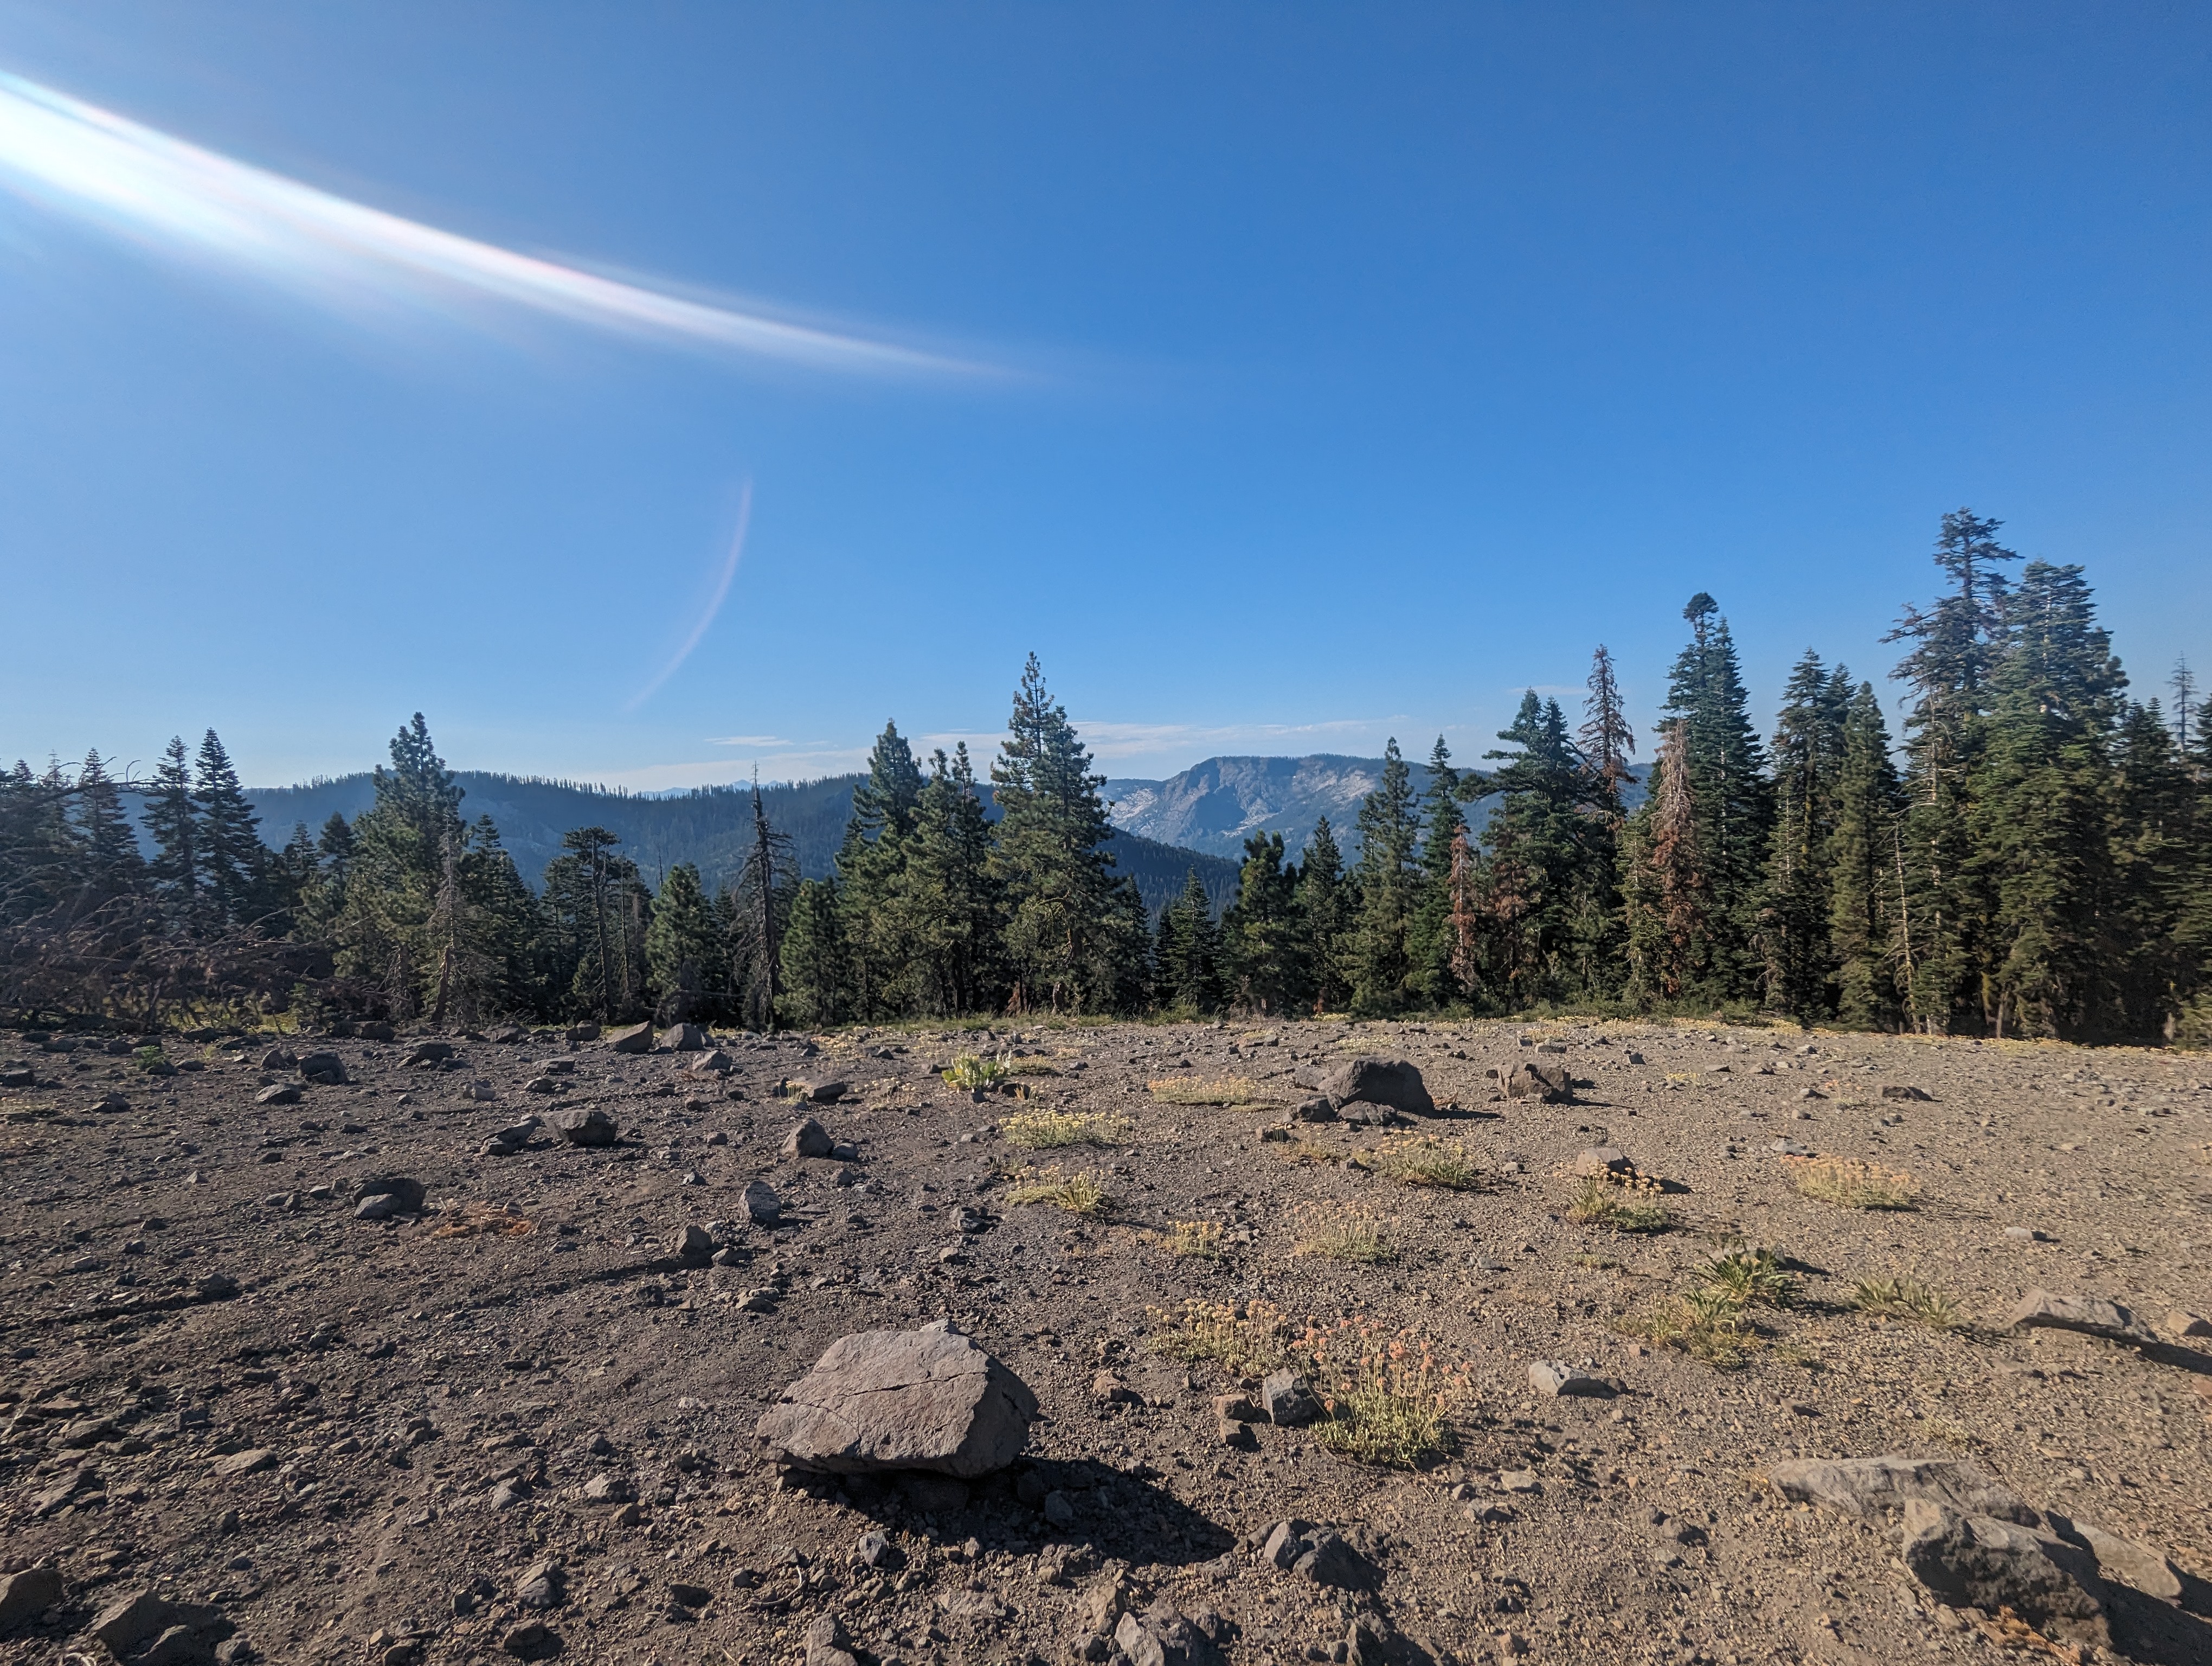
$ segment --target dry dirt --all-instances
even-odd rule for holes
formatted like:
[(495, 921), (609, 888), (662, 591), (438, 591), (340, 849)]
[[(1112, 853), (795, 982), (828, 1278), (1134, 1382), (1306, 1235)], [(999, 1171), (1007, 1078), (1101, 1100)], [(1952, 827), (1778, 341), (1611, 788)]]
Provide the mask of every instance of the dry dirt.
[[(1337, 1659), (1359, 1614), (1399, 1659), (1869, 1663), (1999, 1656), (1983, 1628), (1917, 1594), (1874, 1528), (1780, 1501), (1762, 1467), (1787, 1455), (1967, 1455), (2032, 1502), (2155, 1547), (2184, 1574), (2183, 1601), (2115, 1612), (2117, 1641), (2141, 1660), (2212, 1661), (2212, 1340), (2140, 1346), (2003, 1325), (2027, 1288), (2114, 1297), (2146, 1316), (2212, 1307), (2212, 1061), (2190, 1055), (1666, 1025), (1293, 1024), (917, 1031), (725, 1043), (737, 1068), (702, 1084), (669, 1055), (617, 1058), (599, 1044), (463, 1040), (453, 1067), (403, 1068), (406, 1046), (331, 1041), (355, 1079), (257, 1107), (269, 1041), (167, 1045), (181, 1074), (0, 1041), (38, 1079), (3, 1092), (0, 1570), (57, 1565), (69, 1595), (0, 1640), (0, 1662), (106, 1659), (85, 1628), (104, 1606), (141, 1589), (216, 1604), (264, 1660), (493, 1662), (516, 1626), (536, 1620), (568, 1660), (793, 1663), (817, 1615), (839, 1614), (864, 1662), (1071, 1661), (1085, 1641), (1077, 1602), (1101, 1568), (1205, 1620), (1234, 1662)], [(781, 1477), (751, 1439), (759, 1411), (841, 1334), (942, 1318), (970, 1331), (1036, 1390), (1031, 1468), (979, 1487), (965, 1505)], [(1255, 1450), (1222, 1444), (1212, 1396), (1238, 1386), (1215, 1365), (1163, 1358), (1152, 1316), (1191, 1298), (1419, 1329), (1473, 1372), (1452, 1451), (1412, 1470), (1354, 1464), (1301, 1430), (1259, 1426)], [(1626, 1333), (1734, 1236), (1781, 1251), (1802, 1285), (1732, 1371)], [(1294, 1066), (1363, 1049), (1413, 1060), (1446, 1111), (1413, 1131), (1301, 1123), (1297, 1144), (1261, 1138), (1294, 1100)], [(1672, 1231), (1628, 1235), (1569, 1219), (1576, 1154), (1603, 1144), (1671, 1183)], [(1341, 1529), (1381, 1573), (1371, 1595), (1328, 1590), (1255, 1560), (1255, 1536), (1291, 1516)], [(1800, 1195), (1778, 1139), (1910, 1173), (1917, 1207), (1862, 1212)], [(1471, 1191), (1414, 1187), (1337, 1159), (1409, 1133), (1461, 1142), (1485, 1175)], [(526, 1114), (581, 1103), (618, 1121), (619, 1146), (478, 1154), (484, 1136)], [(1050, 1107), (1129, 1119), (1114, 1146), (1030, 1154), (1005, 1140), (1008, 1114)], [(1050, 1161), (1097, 1176), (1114, 1202), (1094, 1219), (1009, 1201), (1006, 1170)], [(976, 1047), (1051, 1066), (1025, 1103), (954, 1091), (933, 1070)], [(1851, 1304), (1860, 1280), (1918, 1277), (1957, 1303), (1964, 1329), (1875, 1318)], [(1379, 1218), (1397, 1258), (1360, 1267), (1293, 1253), (1319, 1214)], [(783, 1158), (788, 1078), (851, 1085), (814, 1112), (854, 1158)], [(1588, 1085), (1572, 1104), (1498, 1100), (1493, 1080), (1547, 1042)], [(1233, 1074), (1281, 1096), (1273, 1109), (1158, 1104), (1147, 1080)], [(371, 1173), (420, 1179), (429, 1212), (381, 1224), (355, 1219), (350, 1196)], [(1613, 1397), (1539, 1399), (1528, 1386), (1534, 1360), (1569, 1360), (1619, 1384)], [(1176, 1220), (1221, 1224), (1220, 1259), (1178, 1259), (1162, 1234)], [(782, 1229), (742, 1225), (741, 1189), (763, 1178), (786, 1202)], [(552, 1608), (520, 1607), (519, 1584), (549, 1558), (566, 1570)], [(710, 1226), (731, 1265), (685, 1266), (676, 1250), (686, 1225)], [(562, 1095), (523, 1091), (556, 1058), (574, 1063)], [(451, 1234), (483, 1205), (520, 1235)], [(864, 1532), (893, 1541), (882, 1571), (854, 1562)], [(1117, 1371), (1135, 1403), (1097, 1397), (1101, 1366)]]

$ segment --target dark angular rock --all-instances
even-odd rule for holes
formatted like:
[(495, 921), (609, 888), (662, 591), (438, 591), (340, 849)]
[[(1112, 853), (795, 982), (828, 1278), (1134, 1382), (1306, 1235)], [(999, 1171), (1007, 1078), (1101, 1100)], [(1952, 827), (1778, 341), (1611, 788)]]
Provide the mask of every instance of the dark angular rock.
[(1540, 1058), (1518, 1061), (1504, 1079), (1504, 1091), (1508, 1098), (1531, 1098), (1547, 1103), (1570, 1103), (1573, 1094), (1573, 1078), (1565, 1067)]
[(1436, 1108), (1418, 1067), (1407, 1060), (1362, 1055), (1335, 1066), (1320, 1083), (1321, 1089), (1340, 1111), (1349, 1104), (1368, 1104), (1410, 1115), (1433, 1116)]
[(611, 1117), (598, 1108), (580, 1106), (555, 1112), (550, 1125), (570, 1145), (589, 1147), (606, 1147), (617, 1143), (618, 1128)]
[(791, 1131), (782, 1146), (782, 1154), (787, 1157), (823, 1158), (832, 1155), (833, 1141), (826, 1130), (813, 1117), (807, 1117)]
[(648, 1022), (614, 1031), (606, 1036), (607, 1043), (612, 1051), (623, 1055), (643, 1055), (653, 1050), (655, 1037), (653, 1025)]
[(1020, 1456), (1038, 1408), (1034, 1395), (1009, 1369), (945, 1322), (912, 1331), (872, 1331), (841, 1337), (758, 1422), (756, 1435), (770, 1450), (799, 1468), (848, 1474), (921, 1469), (966, 1480), (1000, 1470)]
[(349, 1079), (343, 1059), (337, 1054), (331, 1052), (317, 1052), (301, 1057), (297, 1067), (302, 1080), (317, 1085), (343, 1085)]
[(2099, 1584), (2095, 1556), (2086, 1548), (2022, 1525), (1986, 1516), (1965, 1515), (1938, 1503), (1915, 1499), (1904, 1508), (1902, 1560), (1915, 1578), (1939, 1599), (1954, 1608), (1975, 1607), (1992, 1614), (2007, 1607), (2049, 1637), (2109, 1648), (2111, 1639), (2100, 1602), (2093, 1593)]

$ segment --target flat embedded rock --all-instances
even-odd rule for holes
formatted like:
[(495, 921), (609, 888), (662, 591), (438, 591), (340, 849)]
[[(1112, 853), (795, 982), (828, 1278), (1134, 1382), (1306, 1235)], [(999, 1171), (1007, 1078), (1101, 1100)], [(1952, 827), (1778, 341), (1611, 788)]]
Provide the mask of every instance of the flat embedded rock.
[(2059, 1329), (2121, 1341), (2141, 1341), (2150, 1335), (2128, 1309), (2102, 1298), (2059, 1295), (2038, 1288), (2028, 1292), (2007, 1317), (2011, 1329)]
[(1633, 1172), (1633, 1164), (1622, 1151), (1613, 1146), (1588, 1147), (1578, 1153), (1572, 1164), (1572, 1172), (1578, 1177), (1625, 1175)]
[(1961, 1459), (1913, 1459), (1894, 1454), (1858, 1458), (1789, 1460), (1773, 1464), (1768, 1472), (1778, 1490), (1792, 1501), (1814, 1504), (1863, 1519), (1898, 1516), (1907, 1503), (1916, 1499), (1944, 1505), (1962, 1514), (1986, 1516), (2031, 1526), (2039, 1523), (2039, 1514), (2018, 1496), (1995, 1481), (1971, 1461)]
[(1547, 1397), (1577, 1396), (1606, 1397), (1613, 1392), (1612, 1386), (1604, 1380), (1565, 1362), (1540, 1361), (1532, 1363), (1528, 1369), (1529, 1385), (1537, 1393)]
[(2115, 1578), (2148, 1595), (2169, 1602), (2179, 1600), (2185, 1592), (2181, 1578), (2173, 1566), (2160, 1554), (2111, 1534), (2088, 1523), (2054, 1517), (2051, 1521), (2060, 1537), (2076, 1540), (2094, 1554), (2099, 1572), (2108, 1578)]
[(866, 1331), (842, 1337), (758, 1420), (756, 1435), (774, 1454), (802, 1468), (848, 1474), (919, 1469), (965, 1480), (992, 1473), (1011, 1463), (1023, 1450), (1038, 1407), (1033, 1393), (1010, 1370), (969, 1338), (941, 1322), (915, 1331)]

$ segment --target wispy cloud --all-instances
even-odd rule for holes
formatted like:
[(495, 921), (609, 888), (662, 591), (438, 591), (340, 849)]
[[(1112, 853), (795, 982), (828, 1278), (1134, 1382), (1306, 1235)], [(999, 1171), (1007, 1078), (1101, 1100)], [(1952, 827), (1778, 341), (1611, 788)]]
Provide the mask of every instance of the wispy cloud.
[(734, 535), (711, 598), (681, 647), (642, 689), (626, 703), (625, 709), (634, 711), (659, 690), (690, 655), (713, 623), (726, 598), (741, 560), (749, 526), (754, 494), (750, 479), (744, 483)]
[(1267, 745), (1302, 740), (1321, 741), (1333, 736), (1370, 734), (1407, 720), (1402, 714), (1362, 719), (1332, 720), (1299, 724), (1249, 724), (1219, 726), (1127, 723), (1107, 721), (1077, 720), (1074, 727), (1097, 759), (1108, 760), (1199, 749), (1212, 751), (1242, 745)]
[(405, 300), (452, 314), (489, 302), (632, 337), (775, 359), (820, 369), (874, 374), (991, 374), (989, 368), (880, 340), (795, 324), (732, 306), (711, 303), (481, 242), (366, 206), (208, 150), (40, 85), (0, 71), (0, 181), (28, 198), (147, 243), (214, 260), (339, 310), (358, 313)]

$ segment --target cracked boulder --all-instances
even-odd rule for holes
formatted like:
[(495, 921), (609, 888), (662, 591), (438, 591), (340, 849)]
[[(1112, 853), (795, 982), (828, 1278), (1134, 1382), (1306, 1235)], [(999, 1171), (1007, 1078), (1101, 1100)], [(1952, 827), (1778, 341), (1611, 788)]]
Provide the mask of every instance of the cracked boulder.
[(847, 1474), (917, 1469), (968, 1480), (1002, 1469), (1021, 1454), (1038, 1408), (1034, 1394), (1006, 1366), (942, 1320), (915, 1331), (880, 1330), (848, 1335), (832, 1344), (805, 1377), (791, 1385), (757, 1424), (756, 1436), (778, 1459), (800, 1468)]

